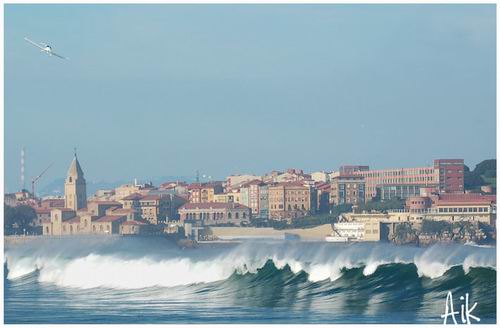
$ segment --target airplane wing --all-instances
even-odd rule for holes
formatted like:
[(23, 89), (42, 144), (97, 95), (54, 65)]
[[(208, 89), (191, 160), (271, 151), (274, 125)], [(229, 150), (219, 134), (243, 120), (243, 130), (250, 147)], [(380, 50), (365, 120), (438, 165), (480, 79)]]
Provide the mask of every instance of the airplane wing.
[(50, 52), (50, 54), (57, 57), (61, 59), (68, 60), (70, 59), (66, 57), (64, 57), (53, 52)]
[(31, 40), (26, 37), (23, 39), (35, 46), (43, 50), (44, 50), (44, 47), (43, 47), (37, 43)]

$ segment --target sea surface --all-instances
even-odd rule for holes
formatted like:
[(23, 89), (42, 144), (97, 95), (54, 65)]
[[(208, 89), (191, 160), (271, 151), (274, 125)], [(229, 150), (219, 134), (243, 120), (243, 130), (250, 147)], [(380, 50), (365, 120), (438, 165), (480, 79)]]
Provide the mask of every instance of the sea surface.
[(480, 323), (496, 323), (496, 248), (472, 245), (436, 245), (426, 248), (410, 247), (381, 243), (338, 244), (321, 242), (273, 241), (254, 241), (228, 245), (220, 244), (204, 245), (195, 249), (182, 249), (164, 238), (118, 237), (53, 238), (42, 238), (15, 245), (8, 244), (5, 249), (4, 306), (5, 323), (70, 323), (74, 324), (87, 323), (254, 323), (424, 323), (441, 324), (448, 292), (453, 294), (455, 310), (460, 310), (460, 297), (468, 293), (470, 306), (477, 302), (473, 314), (481, 319)]

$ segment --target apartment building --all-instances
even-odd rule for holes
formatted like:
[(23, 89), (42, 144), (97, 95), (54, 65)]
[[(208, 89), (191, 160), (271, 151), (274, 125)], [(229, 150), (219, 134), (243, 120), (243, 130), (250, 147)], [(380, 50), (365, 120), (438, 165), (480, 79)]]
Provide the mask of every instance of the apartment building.
[(331, 181), (330, 192), (329, 196), (331, 205), (352, 204), (354, 205), (365, 202), (365, 182), (363, 177), (361, 176), (343, 174), (335, 177)]
[(315, 205), (313, 205), (313, 189), (309, 186), (305, 185), (300, 182), (285, 182), (268, 186), (269, 212), (269, 219), (281, 220), (285, 219), (290, 220), (294, 218), (302, 217), (315, 212)]

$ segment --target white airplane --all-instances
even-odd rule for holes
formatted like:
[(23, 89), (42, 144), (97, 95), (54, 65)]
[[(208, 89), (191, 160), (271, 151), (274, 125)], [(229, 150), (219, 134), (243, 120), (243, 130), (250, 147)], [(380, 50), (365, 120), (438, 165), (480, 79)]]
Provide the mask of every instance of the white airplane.
[(62, 56), (53, 52), (51, 47), (49, 45), (42, 43), (37, 43), (33, 41), (26, 37), (23, 39), (42, 50), (40, 51), (43, 52), (49, 55), (50, 56), (55, 56), (61, 59), (68, 60), (70, 59)]

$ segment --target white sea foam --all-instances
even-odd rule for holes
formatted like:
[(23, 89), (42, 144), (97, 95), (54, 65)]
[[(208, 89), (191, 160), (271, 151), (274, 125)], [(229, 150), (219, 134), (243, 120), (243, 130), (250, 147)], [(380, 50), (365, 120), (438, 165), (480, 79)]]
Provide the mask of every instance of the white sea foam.
[(495, 268), (495, 249), (490, 249), (455, 245), (451, 246), (435, 246), (425, 249), (413, 247), (398, 247), (391, 245), (358, 244), (349, 246), (335, 246), (320, 244), (300, 244), (291, 245), (280, 243), (248, 243), (231, 249), (184, 251), (174, 249), (169, 253), (139, 249), (132, 255), (122, 250), (129, 245), (118, 244), (117, 251), (110, 250), (106, 245), (106, 251), (102, 251), (97, 248), (92, 252), (82, 251), (75, 246), (63, 247), (44, 246), (33, 251), (22, 249), (7, 250), (6, 256), (9, 273), (7, 278), (13, 280), (39, 269), (38, 281), (65, 287), (80, 288), (84, 289), (102, 287), (121, 289), (134, 289), (158, 286), (169, 287), (201, 283), (208, 283), (227, 279), (235, 272), (239, 274), (255, 273), (265, 265), (266, 261), (271, 260), (278, 269), (288, 266), (293, 273), (307, 272), (309, 281), (314, 282), (326, 280), (334, 281), (340, 278), (344, 269), (363, 268), (363, 275), (368, 276), (373, 275), (381, 265), (396, 263), (415, 263), (419, 276), (433, 279), (441, 276), (453, 266), (462, 265), (466, 274), (472, 267), (484, 267)]

